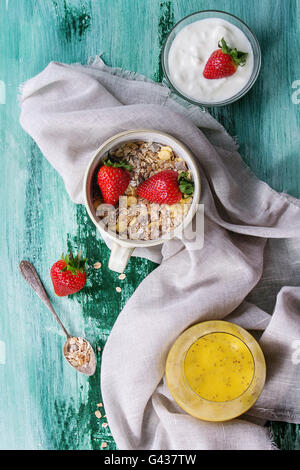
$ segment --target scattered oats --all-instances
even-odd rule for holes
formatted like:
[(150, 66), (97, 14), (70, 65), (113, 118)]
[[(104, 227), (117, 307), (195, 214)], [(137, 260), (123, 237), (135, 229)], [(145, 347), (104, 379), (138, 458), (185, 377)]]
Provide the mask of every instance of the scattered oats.
[(95, 414), (98, 419), (100, 419), (102, 416), (101, 412), (98, 410), (94, 412), (96, 413)]
[(97, 262), (94, 264), (94, 268), (96, 269), (100, 269), (102, 265), (101, 262)]
[(123, 273), (119, 275), (118, 279), (120, 280), (124, 280), (126, 278), (126, 274)]
[(103, 424), (102, 422), (102, 427), (104, 428), (108, 427), (108, 423), (104, 422)]
[(120, 293), (122, 289), (120, 287), (116, 287), (116, 291), (119, 293)]
[(106, 448), (107, 447), (107, 443), (106, 442), (102, 442), (101, 447), (102, 448)]
[(98, 407), (102, 407), (104, 405), (102, 403), (98, 403), (97, 406)]

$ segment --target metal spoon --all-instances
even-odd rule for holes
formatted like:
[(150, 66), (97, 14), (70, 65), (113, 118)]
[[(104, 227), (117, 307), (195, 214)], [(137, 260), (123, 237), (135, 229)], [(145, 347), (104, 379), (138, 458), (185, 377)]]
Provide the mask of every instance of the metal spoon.
[[(52, 305), (37, 273), (33, 265), (29, 261), (22, 260), (19, 265), (21, 273), (25, 279), (32, 288), (48, 308), (55, 318), (66, 335), (67, 339), (64, 345), (63, 352), (65, 357), (69, 364), (73, 367), (78, 371), (86, 375), (90, 376), (94, 374), (96, 369), (96, 359), (95, 354), (90, 344), (83, 338), (79, 338), (71, 336), (66, 329), (55, 311)], [(68, 356), (72, 350), (73, 352), (76, 342), (77, 338), (81, 343), (84, 343), (88, 349), (89, 355), (89, 362), (85, 364), (80, 366), (76, 366), (69, 361)]]

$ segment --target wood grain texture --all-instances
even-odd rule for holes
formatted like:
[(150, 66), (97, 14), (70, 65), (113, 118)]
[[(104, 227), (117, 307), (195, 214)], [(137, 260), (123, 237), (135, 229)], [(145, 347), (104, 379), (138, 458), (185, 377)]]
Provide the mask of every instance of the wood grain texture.
[[(276, 189), (300, 197), (299, 123), (300, 106), (292, 103), (292, 83), (300, 78), (299, 48), (300, 3), (296, 0), (209, 0), (113, 0), (0, 0), (0, 136), (1, 166), (0, 209), (3, 220), (0, 236), (2, 252), (0, 342), (5, 343), (6, 359), (0, 358), (0, 449), (100, 449), (103, 441), (108, 443), (107, 449), (115, 449), (115, 444), (108, 428), (101, 427), (106, 419), (96, 417), (97, 404), (101, 402), (100, 382), (101, 350), (121, 309), (145, 276), (155, 268), (154, 264), (142, 259), (131, 259), (126, 272), (127, 276), (124, 282), (106, 268), (109, 252), (89, 220), (83, 206), (76, 206), (68, 199), (61, 179), (45, 159), (33, 141), (19, 126), (18, 85), (38, 73), (52, 60), (70, 63), (75, 62), (86, 63), (89, 57), (102, 52), (107, 64), (136, 71), (158, 81), (163, 78), (159, 59), (161, 47), (170, 28), (182, 17), (197, 10), (212, 8), (228, 11), (244, 19), (256, 33), (263, 49), (263, 64), (261, 74), (255, 86), (243, 100), (229, 107), (210, 110), (231, 134), (237, 136), (244, 159), (258, 176)], [(34, 263), (66, 327), (76, 335), (87, 336), (97, 352), (98, 360), (97, 374), (90, 378), (77, 374), (64, 360), (62, 355), (63, 337), (52, 317), (17, 272), (20, 259), (27, 259)], [(59, 299), (54, 297), (49, 274), (50, 267), (66, 248), (81, 249), (89, 259), (89, 284), (77, 295)], [(272, 427), (276, 442), (282, 449), (300, 449), (300, 426), (273, 422)], [(93, 268), (94, 261), (102, 261), (103, 267), (96, 272)], [(121, 295), (114, 290), (117, 284), (122, 286)]]

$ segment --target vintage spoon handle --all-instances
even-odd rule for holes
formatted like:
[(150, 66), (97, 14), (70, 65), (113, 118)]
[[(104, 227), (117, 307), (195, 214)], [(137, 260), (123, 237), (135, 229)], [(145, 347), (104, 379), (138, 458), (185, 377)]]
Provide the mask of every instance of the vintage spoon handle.
[(29, 262), (25, 260), (22, 260), (19, 265), (21, 273), (26, 281), (32, 288), (42, 301), (48, 308), (54, 316), (57, 321), (67, 337), (71, 336), (67, 331), (54, 309), (42, 284), (40, 279), (33, 265)]

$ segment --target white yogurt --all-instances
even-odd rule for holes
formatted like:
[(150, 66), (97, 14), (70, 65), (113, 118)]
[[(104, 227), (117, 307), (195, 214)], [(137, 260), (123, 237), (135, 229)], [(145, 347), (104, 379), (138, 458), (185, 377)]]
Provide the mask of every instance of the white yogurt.
[[(254, 59), (252, 47), (246, 35), (238, 28), (234, 25), (224, 20), (217, 18), (209, 18), (192, 23), (182, 29), (176, 36), (171, 46), (168, 58), (169, 72), (171, 80), (177, 89), (188, 97), (204, 102), (215, 103), (228, 99), (240, 92), (249, 81), (253, 70), (254, 63)], [(218, 79), (206, 79), (203, 74), (206, 63), (213, 52), (218, 49), (218, 44), (223, 37), (227, 43), (232, 48), (236, 48), (240, 51), (248, 53), (246, 63), (243, 67), (239, 66), (235, 74), (229, 77)]]

